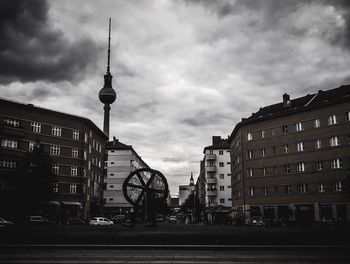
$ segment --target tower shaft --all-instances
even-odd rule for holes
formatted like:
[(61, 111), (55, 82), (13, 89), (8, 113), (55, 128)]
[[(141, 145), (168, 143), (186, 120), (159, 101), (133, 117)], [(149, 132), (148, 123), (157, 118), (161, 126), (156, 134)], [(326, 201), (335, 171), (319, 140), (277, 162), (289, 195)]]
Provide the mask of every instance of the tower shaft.
[(104, 126), (103, 131), (109, 138), (109, 126), (110, 114), (110, 110), (111, 108), (109, 104), (105, 104), (104, 107)]

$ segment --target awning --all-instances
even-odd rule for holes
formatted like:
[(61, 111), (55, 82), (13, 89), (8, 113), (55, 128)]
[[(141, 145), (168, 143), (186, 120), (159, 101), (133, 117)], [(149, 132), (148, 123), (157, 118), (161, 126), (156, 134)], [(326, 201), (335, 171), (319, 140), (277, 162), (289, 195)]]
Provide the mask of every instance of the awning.
[(79, 202), (72, 202), (62, 201), (61, 203), (64, 205), (70, 205), (77, 206), (81, 206), (83, 205)]

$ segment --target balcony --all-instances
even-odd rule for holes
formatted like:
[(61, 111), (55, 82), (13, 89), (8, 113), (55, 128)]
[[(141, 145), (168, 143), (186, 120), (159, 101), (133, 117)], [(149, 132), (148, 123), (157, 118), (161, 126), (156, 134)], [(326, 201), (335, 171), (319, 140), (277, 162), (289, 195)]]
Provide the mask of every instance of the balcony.
[(217, 194), (217, 190), (215, 189), (210, 189), (212, 190), (207, 190), (207, 196), (216, 196)]
[(216, 160), (216, 154), (206, 154), (205, 156), (206, 160)]
[(208, 166), (206, 167), (207, 171), (208, 172), (216, 172), (216, 166)]
[(216, 184), (217, 183), (217, 179), (214, 177), (207, 177), (207, 183), (210, 184)]

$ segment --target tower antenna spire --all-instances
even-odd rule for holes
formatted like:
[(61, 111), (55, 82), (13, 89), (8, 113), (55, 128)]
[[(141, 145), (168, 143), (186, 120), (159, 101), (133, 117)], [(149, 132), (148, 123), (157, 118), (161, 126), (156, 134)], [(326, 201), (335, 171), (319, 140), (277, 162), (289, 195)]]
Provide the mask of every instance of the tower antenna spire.
[(109, 30), (108, 45), (108, 54), (107, 69), (107, 74), (110, 73), (110, 48), (111, 32), (111, 18), (109, 18)]

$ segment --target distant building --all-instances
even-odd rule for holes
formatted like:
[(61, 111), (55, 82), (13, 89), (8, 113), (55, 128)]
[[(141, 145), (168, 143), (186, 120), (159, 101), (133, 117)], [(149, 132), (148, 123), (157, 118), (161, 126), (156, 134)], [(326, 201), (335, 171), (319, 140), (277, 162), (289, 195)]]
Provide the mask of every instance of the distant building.
[(212, 141), (212, 145), (205, 147), (203, 152), (204, 154), (204, 159), (203, 166), (205, 166), (204, 172), (206, 185), (205, 203), (206, 207), (215, 207), (219, 205), (230, 207), (232, 206), (231, 195), (231, 181), (230, 158), (230, 148), (229, 144), (228, 139), (223, 139), (219, 136), (213, 136)]
[(180, 197), (171, 197), (171, 202), (169, 206), (171, 211), (173, 212), (171, 213), (176, 213), (180, 211), (179, 198)]
[(200, 160), (200, 172), (196, 182), (196, 195), (198, 198), (201, 204), (205, 205), (206, 203), (206, 188), (205, 169), (205, 161), (204, 158), (201, 162)]
[(283, 94), (283, 101), (276, 104), (264, 107), (236, 125), (230, 137), (232, 181), (232, 203), (236, 216), (255, 217), (262, 217), (268, 220), (286, 220), (309, 224), (325, 221), (350, 221), (349, 177), (350, 165), (350, 86), (342, 86), (338, 88), (307, 95), (293, 100), (287, 94)]
[(19, 187), (14, 184), (15, 178), (24, 173), (23, 168), (23, 157), (26, 152), (31, 152), (36, 144), (40, 144), (41, 148), (52, 156), (54, 163), (52, 169), (57, 178), (54, 189), (55, 197), (50, 203), (55, 208), (51, 211), (56, 215), (50, 215), (51, 218), (60, 219), (75, 217), (87, 217), (99, 213), (102, 205), (102, 193), (103, 175), (104, 147), (107, 137), (93, 122), (86, 118), (34, 106), (30, 104), (25, 104), (3, 99), (0, 99), (0, 138), (1, 142), (0, 155), (0, 200), (1, 214), (14, 214), (13, 210), (19, 210), (8, 206), (12, 202), (8, 200), (12, 191)]
[(180, 185), (179, 188), (179, 205), (181, 206), (183, 203), (193, 191), (195, 188), (193, 176), (192, 171), (191, 173), (190, 184), (188, 185)]
[(106, 146), (107, 159), (105, 166), (107, 171), (105, 181), (105, 189), (103, 194), (104, 200), (104, 214), (109, 215), (123, 214), (130, 211), (133, 206), (125, 199), (123, 192), (123, 186), (124, 180), (128, 177), (130, 173), (138, 169), (143, 168), (150, 168), (141, 158), (131, 145), (127, 145), (114, 138), (113, 141), (108, 142)]

